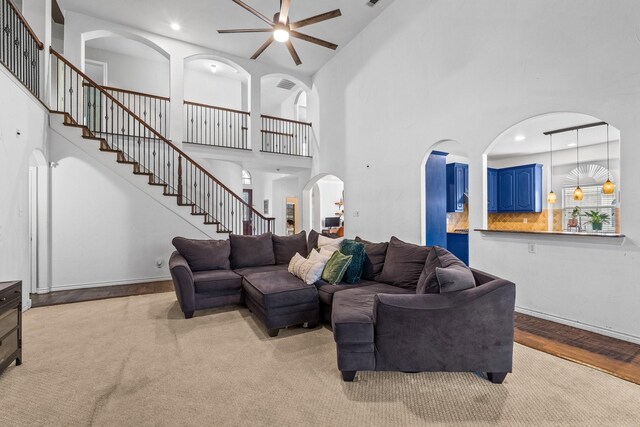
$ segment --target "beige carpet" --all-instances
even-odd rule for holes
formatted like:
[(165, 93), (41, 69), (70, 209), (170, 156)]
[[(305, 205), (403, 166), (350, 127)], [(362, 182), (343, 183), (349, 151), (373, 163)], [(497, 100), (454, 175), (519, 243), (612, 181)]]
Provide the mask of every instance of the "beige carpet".
[(459, 424), (464, 425), (549, 425), (640, 426), (640, 387), (605, 374), (519, 345), (515, 348), (515, 368), (503, 385), (494, 385), (472, 373), (359, 373), (356, 383), (343, 383), (336, 368), (335, 348), (330, 331), (324, 328), (286, 330), (271, 340), (246, 309), (234, 308), (201, 312), (192, 320), (183, 320), (172, 293), (167, 293), (32, 309), (24, 315), (24, 365), (11, 367), (0, 377), (0, 426), (31, 425), (261, 425), (290, 426)]

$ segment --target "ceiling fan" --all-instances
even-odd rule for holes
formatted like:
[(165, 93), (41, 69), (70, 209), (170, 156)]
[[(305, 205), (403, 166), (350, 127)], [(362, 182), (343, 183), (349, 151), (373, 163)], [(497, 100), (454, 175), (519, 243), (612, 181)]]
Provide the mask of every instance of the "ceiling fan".
[(245, 9), (266, 23), (270, 25), (270, 28), (218, 30), (220, 34), (235, 33), (248, 33), (269, 32), (273, 34), (267, 40), (253, 55), (250, 59), (257, 59), (271, 44), (274, 40), (285, 44), (297, 66), (302, 63), (290, 39), (292, 37), (319, 45), (333, 50), (337, 49), (337, 45), (318, 38), (303, 34), (295, 30), (303, 27), (341, 16), (341, 11), (338, 9), (298, 21), (293, 23), (289, 22), (289, 11), (291, 4), (291, 0), (281, 0), (280, 10), (275, 14), (273, 20), (271, 20), (255, 9), (240, 0), (231, 0)]

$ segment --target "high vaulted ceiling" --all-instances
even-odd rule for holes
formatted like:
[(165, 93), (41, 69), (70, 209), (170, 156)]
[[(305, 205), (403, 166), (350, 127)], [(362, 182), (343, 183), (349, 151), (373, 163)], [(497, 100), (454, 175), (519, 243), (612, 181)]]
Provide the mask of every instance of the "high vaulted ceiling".
[[(217, 29), (252, 28), (266, 27), (265, 23), (230, 0), (58, 0), (62, 8), (118, 23), (150, 32), (174, 38), (238, 56), (248, 58), (261, 46), (269, 35), (265, 33), (241, 34), (218, 34)], [(338, 44), (338, 50), (350, 41), (394, 0), (380, 0), (374, 8), (367, 5), (368, 0), (292, 0), (289, 17), (293, 22), (339, 8), (343, 16), (300, 29), (304, 33)], [(296, 67), (283, 43), (274, 43), (259, 57), (258, 61), (281, 66), (309, 75), (314, 74), (334, 55), (334, 51), (293, 38), (293, 43), (302, 61), (302, 65)], [(279, 0), (244, 0), (251, 6), (267, 16), (272, 17), (279, 9)], [(173, 22), (179, 23), (181, 30), (176, 32), (170, 28)]]

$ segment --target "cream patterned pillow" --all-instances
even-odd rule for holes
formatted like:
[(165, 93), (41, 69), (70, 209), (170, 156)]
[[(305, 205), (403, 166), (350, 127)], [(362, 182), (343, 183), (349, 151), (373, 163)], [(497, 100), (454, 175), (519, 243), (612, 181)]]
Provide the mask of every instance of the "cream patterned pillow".
[(306, 259), (298, 253), (296, 253), (289, 263), (288, 270), (291, 273), (297, 276), (297, 272), (299, 269), (302, 263), (306, 261)]
[(325, 266), (328, 261), (327, 257), (322, 255), (316, 251), (312, 251), (308, 259), (305, 260), (297, 266), (297, 270), (293, 274), (304, 281), (306, 284), (312, 285), (320, 279)]

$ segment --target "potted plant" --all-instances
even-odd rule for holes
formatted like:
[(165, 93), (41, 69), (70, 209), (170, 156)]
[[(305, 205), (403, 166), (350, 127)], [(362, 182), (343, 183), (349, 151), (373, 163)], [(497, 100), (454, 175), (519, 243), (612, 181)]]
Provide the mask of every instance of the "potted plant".
[(571, 227), (578, 227), (578, 219), (580, 215), (580, 208), (579, 206), (575, 206), (573, 210), (571, 216), (573, 217), (568, 220), (568, 226)]
[(583, 215), (590, 219), (586, 223), (590, 223), (594, 231), (601, 231), (604, 223), (609, 223), (609, 218), (610, 218), (609, 214), (591, 210)]

